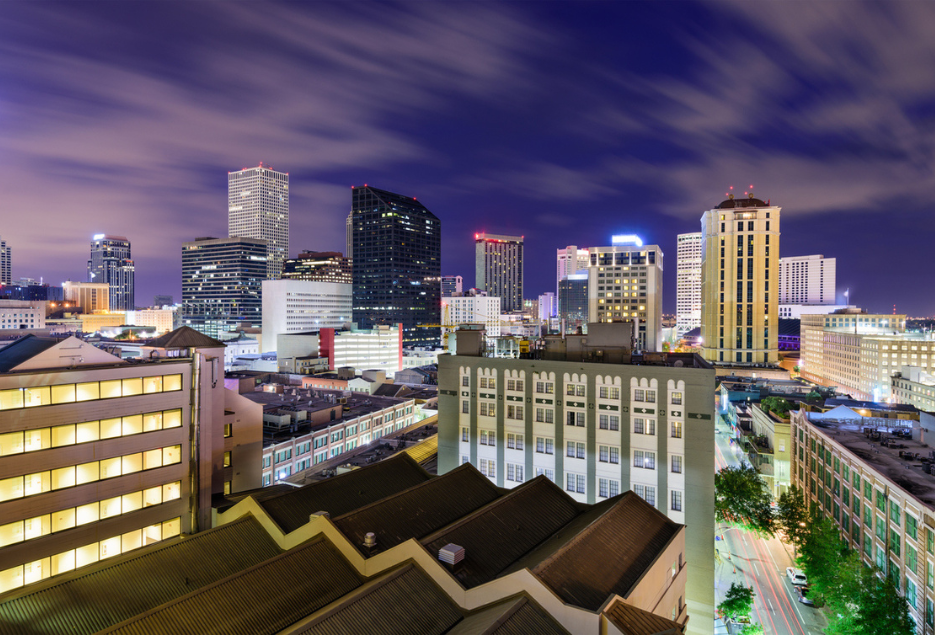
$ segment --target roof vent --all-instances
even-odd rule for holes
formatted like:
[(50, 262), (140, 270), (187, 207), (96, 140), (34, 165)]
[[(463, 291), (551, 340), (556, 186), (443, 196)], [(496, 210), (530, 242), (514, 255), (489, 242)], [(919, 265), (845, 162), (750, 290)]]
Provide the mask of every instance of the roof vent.
[(372, 549), (376, 547), (377, 541), (376, 536), (374, 532), (367, 532), (365, 535), (363, 545), (365, 548)]
[(439, 560), (453, 566), (464, 560), (465, 554), (465, 550), (463, 547), (450, 543), (440, 549), (438, 556)]
[(326, 511), (321, 510), (316, 512), (315, 512), (310, 515), (310, 520), (314, 520), (318, 517), (322, 517), (330, 519), (330, 513)]

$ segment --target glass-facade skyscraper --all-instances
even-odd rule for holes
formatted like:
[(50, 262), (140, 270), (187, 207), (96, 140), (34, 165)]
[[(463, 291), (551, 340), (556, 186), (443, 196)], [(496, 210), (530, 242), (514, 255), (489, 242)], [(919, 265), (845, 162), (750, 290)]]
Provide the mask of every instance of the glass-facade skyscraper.
[(265, 240), (267, 244), (267, 279), (279, 279), (289, 251), (289, 174), (276, 171), (260, 162), (259, 166), (228, 173), (228, 235)]
[(183, 324), (214, 338), (244, 322), (260, 326), (262, 319), (261, 284), (267, 273), (267, 243), (259, 239), (233, 237), (229, 238), (200, 238), (182, 245), (182, 316)]
[(8, 247), (6, 242), (0, 238), (0, 284), (7, 285), (12, 282), (11, 255), (11, 247)]
[(88, 262), (88, 282), (108, 284), (110, 288), (109, 307), (110, 311), (126, 311), (135, 309), (135, 267), (131, 255), (131, 245), (126, 237), (98, 234), (92, 237), (90, 258)]
[(510, 236), (479, 233), (475, 235), (475, 283), (477, 288), (491, 296), (501, 297), (501, 309), (504, 313), (523, 311), (523, 252), (524, 244), (522, 236)]
[(349, 251), (353, 254), (353, 318), (360, 329), (370, 329), (377, 325), (403, 324), (403, 344), (409, 346), (439, 346), (441, 329), (435, 327), (419, 328), (419, 324), (440, 324), (440, 221), (417, 199), (366, 186), (352, 188), (352, 209), (349, 216), (351, 243)]
[(559, 282), (558, 314), (563, 324), (564, 333), (576, 333), (579, 326), (586, 334), (589, 315), (589, 292), (588, 275), (585, 271), (567, 276)]

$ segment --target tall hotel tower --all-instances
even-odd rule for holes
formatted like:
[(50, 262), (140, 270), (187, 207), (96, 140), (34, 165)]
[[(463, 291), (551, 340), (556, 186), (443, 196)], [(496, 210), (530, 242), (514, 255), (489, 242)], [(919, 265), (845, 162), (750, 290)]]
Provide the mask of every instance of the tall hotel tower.
[(0, 284), (8, 285), (12, 283), (11, 264), (11, 254), (12, 248), (7, 246), (6, 242), (0, 238)]
[(707, 361), (726, 363), (778, 363), (779, 224), (781, 208), (755, 198), (750, 194), (748, 198), (735, 200), (732, 195), (713, 209), (705, 212), (702, 217), (702, 323), (703, 355)]
[(523, 237), (475, 233), (475, 283), (478, 289), (486, 292), (489, 296), (501, 298), (501, 311), (506, 312), (523, 311)]
[(701, 293), (702, 233), (684, 233), (677, 236), (677, 317), (676, 326), (677, 334), (681, 336), (688, 331), (701, 325), (702, 298)]
[(109, 284), (109, 310), (114, 311), (135, 310), (135, 267), (131, 257), (131, 245), (126, 237), (97, 234), (92, 237), (90, 257), (88, 264), (88, 282)]
[(229, 224), (228, 235), (232, 237), (241, 237), (266, 240), (267, 244), (267, 279), (280, 279), (284, 260), (289, 257), (289, 174), (276, 171), (260, 162), (259, 166), (228, 173)]
[(438, 346), (441, 338), (439, 327), (422, 327), (418, 325), (440, 324), (441, 303), (440, 298), (440, 223), (437, 217), (415, 199), (364, 185), (352, 188), (352, 209), (348, 218), (351, 237), (348, 252), (353, 254), (353, 320), (362, 329), (371, 329), (378, 325), (403, 324), (403, 344), (409, 346)]

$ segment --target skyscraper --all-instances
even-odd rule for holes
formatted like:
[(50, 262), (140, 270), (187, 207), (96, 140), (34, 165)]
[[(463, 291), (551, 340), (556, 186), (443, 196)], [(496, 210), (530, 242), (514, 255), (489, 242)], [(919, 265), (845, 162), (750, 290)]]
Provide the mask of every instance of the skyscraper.
[(350, 259), (346, 258), (339, 252), (311, 252), (307, 251), (299, 254), (297, 258), (285, 260), (281, 278), (286, 279), (338, 283), (351, 285), (352, 281), (352, 269)]
[(352, 188), (352, 209), (350, 214), (353, 261), (353, 318), (361, 329), (371, 329), (378, 325), (403, 324), (403, 343), (408, 346), (423, 345), (437, 346), (440, 342), (440, 328), (419, 328), (419, 324), (440, 324), (440, 223), (437, 217), (415, 199), (365, 185)]
[(456, 293), (463, 293), (463, 280), (462, 276), (456, 276), (441, 276), (441, 293), (442, 297), (449, 297)]
[(804, 304), (813, 305), (836, 304), (836, 258), (826, 258), (822, 255), (811, 255), (807, 256), (779, 258), (779, 304)]
[(590, 257), (587, 249), (580, 249), (576, 246), (572, 245), (565, 248), (557, 250), (557, 282), (556, 293), (558, 297), (558, 288), (561, 281), (566, 277), (575, 273), (580, 270), (584, 270), (588, 268), (590, 264)]
[(12, 248), (7, 246), (7, 242), (0, 238), (0, 284), (8, 285), (12, 282), (11, 259), (11, 254)]
[(702, 234), (698, 232), (681, 234), (677, 235), (677, 309), (676, 330), (677, 334), (681, 335), (688, 331), (701, 325), (701, 310), (702, 306), (701, 293), (701, 254)]
[(111, 311), (135, 310), (134, 280), (135, 276), (135, 269), (131, 254), (131, 245), (126, 237), (96, 234), (91, 241), (91, 256), (88, 262), (88, 282), (108, 284), (110, 289), (109, 307)]
[(289, 174), (276, 171), (260, 162), (259, 166), (228, 173), (229, 236), (261, 239), (267, 242), (267, 279), (277, 279), (281, 277), (283, 264), (289, 253)]
[(501, 297), (503, 312), (523, 311), (523, 237), (477, 233), (475, 237), (475, 259), (476, 287), (491, 296)]
[(778, 363), (778, 265), (780, 208), (755, 198), (750, 194), (748, 198), (735, 200), (732, 196), (702, 215), (702, 323), (703, 355), (707, 361), (729, 363)]
[(267, 246), (264, 240), (250, 238), (233, 237), (229, 238), (198, 238), (194, 241), (182, 244), (182, 319), (184, 324), (211, 337), (216, 337), (244, 322), (260, 325), (262, 320), (261, 283), (267, 273)]

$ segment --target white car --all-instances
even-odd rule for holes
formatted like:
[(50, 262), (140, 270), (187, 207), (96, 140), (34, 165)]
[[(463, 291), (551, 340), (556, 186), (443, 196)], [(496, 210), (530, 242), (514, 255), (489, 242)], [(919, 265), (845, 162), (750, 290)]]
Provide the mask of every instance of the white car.
[(793, 586), (803, 586), (807, 585), (807, 578), (805, 574), (799, 569), (791, 567), (787, 567), (786, 574)]

